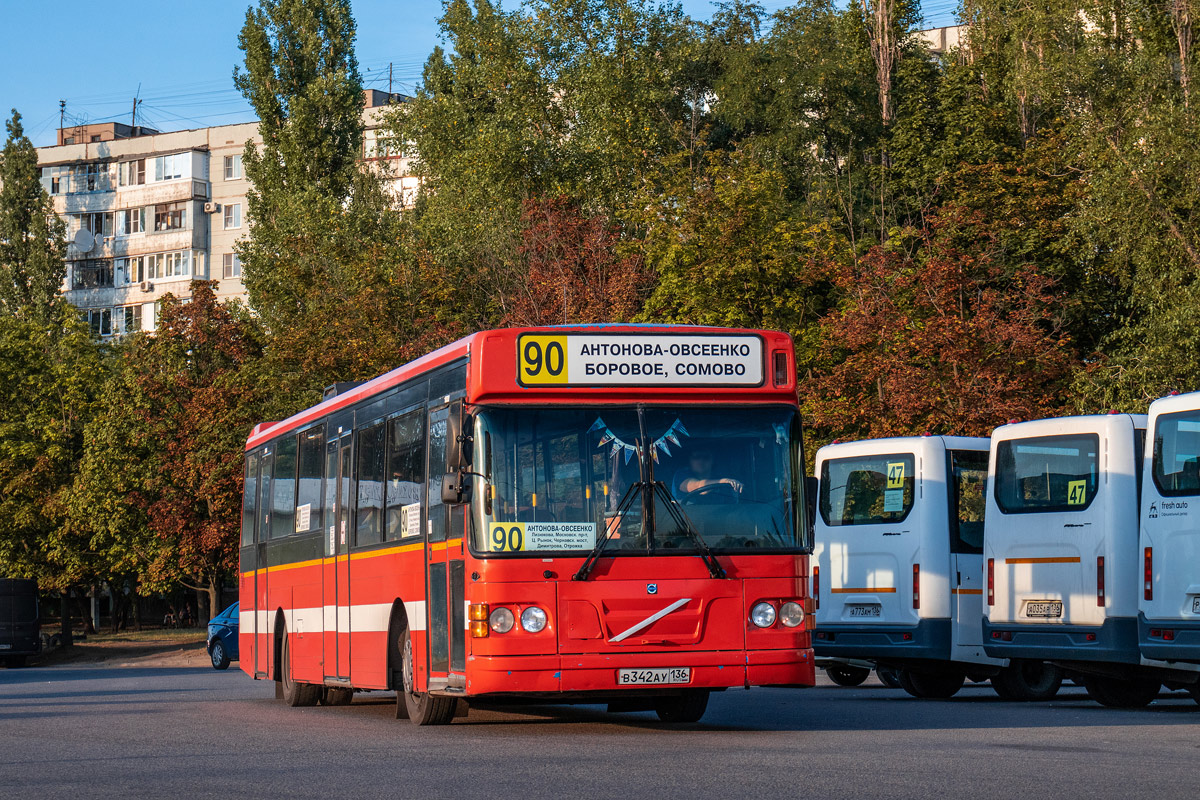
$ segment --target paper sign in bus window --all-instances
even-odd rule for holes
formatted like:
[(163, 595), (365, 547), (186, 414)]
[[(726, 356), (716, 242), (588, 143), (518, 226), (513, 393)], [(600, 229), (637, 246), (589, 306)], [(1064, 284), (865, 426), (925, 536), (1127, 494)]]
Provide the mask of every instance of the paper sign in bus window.
[(905, 477), (905, 462), (889, 462), (887, 465), (887, 483), (886, 487), (888, 490), (903, 489)]
[(1068, 484), (1068, 497), (1067, 501), (1068, 505), (1082, 505), (1086, 503), (1087, 489), (1087, 481), (1085, 480), (1070, 481)]
[(903, 497), (904, 493), (903, 489), (890, 489), (884, 492), (884, 504), (883, 508), (884, 512), (902, 512), (904, 507), (904, 501)]

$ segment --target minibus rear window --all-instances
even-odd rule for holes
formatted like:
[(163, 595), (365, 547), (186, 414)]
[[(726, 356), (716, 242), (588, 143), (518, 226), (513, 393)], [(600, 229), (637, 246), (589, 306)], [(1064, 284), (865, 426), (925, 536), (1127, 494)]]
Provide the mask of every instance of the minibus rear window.
[(949, 472), (952, 483), (950, 494), (950, 507), (951, 551), (955, 553), (981, 554), (984, 534), (985, 492), (988, 464), (988, 453), (984, 451), (960, 451), (949, 451)]
[(1191, 410), (1157, 416), (1154, 430), (1153, 479), (1158, 491), (1164, 496), (1191, 496), (1200, 495), (1200, 411)]
[(997, 446), (995, 486), (995, 497), (1000, 510), (1005, 513), (1072, 512), (1086, 510), (1094, 499), (1098, 486), (1098, 460), (1099, 438), (1097, 434), (1081, 434), (1000, 441)]
[(907, 517), (913, 505), (914, 471), (914, 457), (910, 454), (893, 454), (832, 459), (823, 462), (820, 479), (820, 511), (825, 525), (836, 526), (889, 523), (899, 522)]

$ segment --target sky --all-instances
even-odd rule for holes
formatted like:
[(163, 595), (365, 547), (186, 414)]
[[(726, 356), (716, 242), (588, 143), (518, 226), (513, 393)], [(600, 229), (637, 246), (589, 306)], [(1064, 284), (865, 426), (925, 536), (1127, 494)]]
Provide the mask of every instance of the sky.
[[(249, 0), (122, 0), (115, 2), (72, 0), (0, 0), (5, 25), (0, 31), (0, 113), (7, 119), (13, 107), (21, 113), (26, 133), (37, 147), (54, 143), (60, 119), (60, 101), (65, 100), (65, 124), (116, 120), (129, 124), (135, 96), (140, 98), (137, 123), (165, 131), (251, 121), (254, 115), (232, 84), (232, 69), (242, 61), (237, 39)], [(431, 48), (440, 43), (437, 21), (442, 9), (442, 0), (351, 0), (358, 28), (358, 59), (366, 86), (387, 89), (390, 63), (395, 91), (412, 93)], [(926, 26), (951, 25), (957, 0), (925, 0)], [(695, 19), (708, 19), (715, 5), (707, 0), (682, 0), (683, 11)], [(759, 0), (768, 13), (790, 4), (784, 0)], [(504, 0), (504, 8), (516, 7), (517, 0)]]

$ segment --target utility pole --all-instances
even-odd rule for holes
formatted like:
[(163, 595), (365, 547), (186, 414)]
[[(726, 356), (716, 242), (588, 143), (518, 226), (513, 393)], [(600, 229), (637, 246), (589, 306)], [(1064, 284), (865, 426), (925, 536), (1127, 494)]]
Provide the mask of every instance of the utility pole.
[(62, 99), (60, 102), (60, 130), (64, 127), (65, 115), (66, 100)]
[(390, 96), (392, 94), (393, 86), (393, 66), (392, 62), (389, 62), (389, 85), (388, 92)]
[(140, 95), (140, 84), (133, 100), (133, 105), (131, 117), (131, 128), (136, 128), (136, 118), (137, 108), (140, 101), (139, 99)]

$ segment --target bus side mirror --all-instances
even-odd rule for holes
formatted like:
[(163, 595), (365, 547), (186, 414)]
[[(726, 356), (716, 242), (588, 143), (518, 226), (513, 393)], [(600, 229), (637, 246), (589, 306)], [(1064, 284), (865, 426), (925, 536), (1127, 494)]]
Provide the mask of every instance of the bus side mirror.
[(817, 477), (805, 476), (805, 508), (807, 524), (811, 532), (815, 525), (819, 485)]
[(471, 466), (473, 454), (473, 416), (465, 412), (462, 401), (456, 401), (450, 407), (447, 421), (445, 473), (456, 473)]
[(458, 472), (448, 472), (442, 476), (441, 493), (442, 503), (446, 505), (456, 505), (469, 502), (471, 493), (471, 485), (466, 474)]

